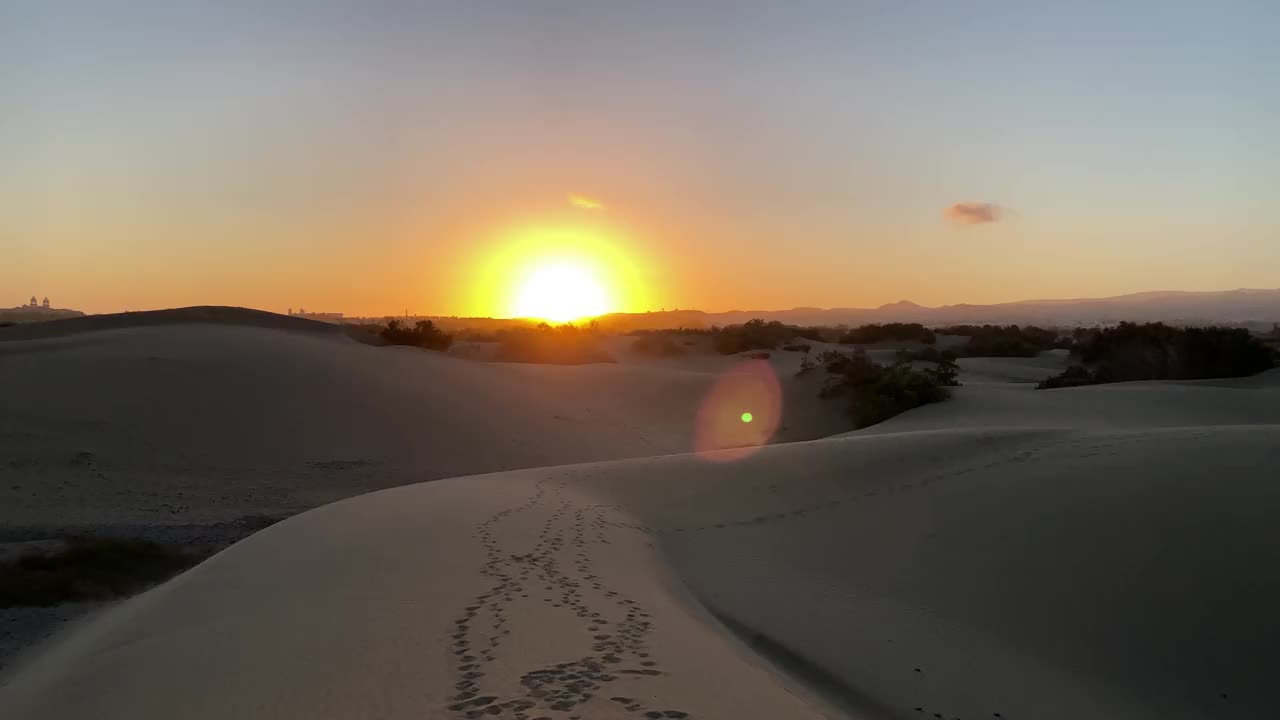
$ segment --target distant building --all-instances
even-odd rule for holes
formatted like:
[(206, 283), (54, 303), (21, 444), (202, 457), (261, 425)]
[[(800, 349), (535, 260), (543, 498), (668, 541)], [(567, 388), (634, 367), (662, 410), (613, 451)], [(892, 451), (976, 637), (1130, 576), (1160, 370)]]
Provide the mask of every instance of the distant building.
[(37, 298), (34, 295), (30, 297), (29, 306), (33, 308), (38, 306)]
[(42, 307), (46, 309), (50, 309), (50, 301), (48, 297), (47, 296), (43, 299), (42, 303)]
[(288, 312), (290, 316), (331, 323), (340, 324), (344, 321), (344, 313), (324, 312), (308, 312), (303, 308), (300, 307), (296, 313), (291, 307)]

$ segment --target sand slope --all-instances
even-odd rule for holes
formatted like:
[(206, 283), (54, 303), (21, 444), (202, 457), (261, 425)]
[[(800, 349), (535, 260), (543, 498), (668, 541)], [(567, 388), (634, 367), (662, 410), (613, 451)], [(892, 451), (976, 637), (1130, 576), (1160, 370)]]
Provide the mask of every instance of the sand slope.
[(1280, 665), (1270, 650), (1280, 630), (1272, 609), (1280, 591), (1280, 533), (1272, 519), (1280, 509), (1280, 427), (1232, 427), (1148, 431), (972, 430), (883, 435), (771, 447), (746, 460), (719, 464), (688, 455), (506, 473), (423, 484), (344, 501), (276, 525), (76, 632), (0, 688), (0, 707), (21, 717), (467, 717), (446, 709), (467, 691), (499, 703), (533, 703), (525, 717), (644, 717), (643, 711), (674, 710), (708, 718), (817, 716), (821, 707), (745, 653), (693, 598), (745, 633), (754, 646), (858, 716), (912, 717), (916, 707), (948, 717), (1259, 717), (1280, 700), (1271, 682)]
[[(1275, 714), (1280, 587), (1280, 417), (1277, 374), (1226, 383), (1141, 383), (1037, 392), (992, 361), (957, 398), (842, 437), (759, 448), (748, 456), (679, 454), (497, 472), (384, 490), (311, 510), (262, 531), (177, 578), (70, 631), (0, 683), (0, 718), (470, 718), (738, 718), (871, 717), (934, 718), (1257, 718)], [(617, 427), (588, 422), (568, 436), (541, 416), (553, 402), (585, 402), (628, 392), (626, 421), (678, 449), (680, 439), (656, 394), (693, 392), (673, 367), (544, 368), (486, 365), (404, 351), (404, 367), (448, 368), (449, 388), (418, 389), (413, 371), (388, 373), (389, 387), (472, 397), (497, 384), (517, 417), (496, 419), (494, 406), (449, 418), (560, 448), (618, 441)], [(436, 456), (475, 456), (461, 429), (437, 419), (427, 436)], [(303, 356), (348, 357), (331, 349), (253, 337), (291, 365)], [(393, 423), (430, 420), (407, 406), (357, 443), (401, 432)], [(609, 383), (637, 372), (659, 373), (663, 381), (628, 390)], [(250, 443), (252, 433), (193, 422), (190, 432), (231, 433), (225, 441)], [(311, 437), (340, 438), (338, 421), (313, 420)], [(261, 391), (291, 382), (277, 370), (261, 379)], [(278, 450), (253, 444), (245, 468)], [(324, 359), (302, 371), (340, 375)], [(344, 390), (334, 390), (350, 413), (361, 412)], [(263, 368), (256, 348), (242, 376)], [(208, 347), (190, 337), (192, 362)], [(109, 342), (91, 356), (110, 363)], [(405, 468), (428, 458), (405, 451)], [(652, 410), (633, 410), (648, 395)]]
[[(433, 479), (500, 470), (690, 451), (696, 414), (708, 390), (735, 359), (723, 359), (707, 370), (623, 364), (569, 367), (478, 363), (412, 348), (367, 346), (319, 323), (299, 321), (321, 329), (307, 332), (216, 324), (172, 324), (103, 330), (0, 344), (0, 375), (22, 380), (8, 385), (0, 418), (0, 457), (7, 459), (0, 491), (0, 522), (9, 527), (83, 523), (221, 522), (253, 514), (288, 514), (367, 491)], [(783, 377), (801, 389), (788, 393), (780, 440), (820, 437), (848, 426), (837, 406), (818, 402), (812, 379)]]

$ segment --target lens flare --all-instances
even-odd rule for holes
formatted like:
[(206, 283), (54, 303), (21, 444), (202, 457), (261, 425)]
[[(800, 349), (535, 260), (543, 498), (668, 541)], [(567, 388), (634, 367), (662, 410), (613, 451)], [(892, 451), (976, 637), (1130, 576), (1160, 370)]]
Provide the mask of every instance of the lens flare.
[(763, 360), (749, 360), (733, 367), (719, 378), (703, 400), (696, 419), (694, 443), (695, 451), (706, 459), (716, 461), (730, 461), (746, 457), (771, 440), (780, 423), (783, 403), (781, 386), (770, 363)]

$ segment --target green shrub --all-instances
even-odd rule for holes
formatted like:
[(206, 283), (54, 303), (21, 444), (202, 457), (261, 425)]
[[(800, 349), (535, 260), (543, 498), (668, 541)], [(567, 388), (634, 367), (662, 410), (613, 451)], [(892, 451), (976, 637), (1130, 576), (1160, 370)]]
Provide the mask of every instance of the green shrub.
[(940, 365), (938, 369), (919, 370), (904, 362), (887, 367), (870, 360), (864, 351), (859, 349), (850, 355), (829, 350), (818, 357), (830, 375), (821, 392), (824, 397), (846, 396), (850, 398), (849, 412), (858, 428), (870, 426), (913, 408), (950, 399), (949, 385), (955, 385), (954, 367)]

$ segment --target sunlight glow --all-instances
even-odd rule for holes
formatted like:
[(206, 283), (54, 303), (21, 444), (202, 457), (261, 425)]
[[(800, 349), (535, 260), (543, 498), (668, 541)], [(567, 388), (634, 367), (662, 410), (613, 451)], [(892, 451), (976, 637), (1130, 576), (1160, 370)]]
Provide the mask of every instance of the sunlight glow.
[(635, 312), (647, 310), (652, 284), (645, 260), (617, 229), (602, 222), (589, 222), (514, 225), (493, 232), (492, 241), (476, 244), (474, 274), (478, 281), (471, 284), (473, 313), (480, 316), (529, 318), (558, 323), (577, 321), (614, 312)]
[(561, 322), (566, 322), (603, 314), (609, 311), (609, 302), (605, 291), (600, 282), (591, 271), (582, 265), (570, 262), (554, 262), (537, 266), (532, 269), (517, 291), (513, 310), (519, 316)]

